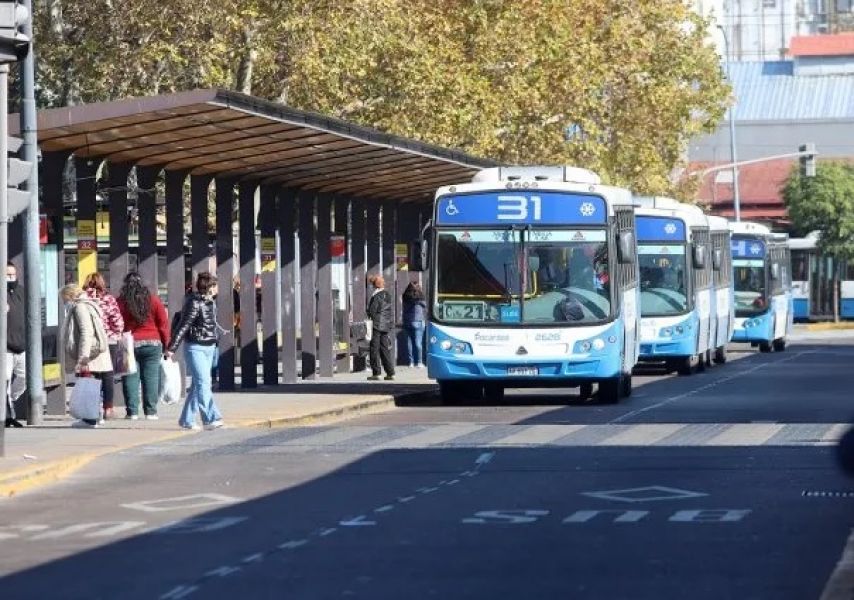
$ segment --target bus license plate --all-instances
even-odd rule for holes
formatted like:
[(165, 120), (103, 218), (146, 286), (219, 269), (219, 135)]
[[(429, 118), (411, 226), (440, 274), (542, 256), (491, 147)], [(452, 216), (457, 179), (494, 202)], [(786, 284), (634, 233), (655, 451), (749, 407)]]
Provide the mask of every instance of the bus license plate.
[(507, 374), (511, 376), (535, 376), (539, 374), (538, 367), (523, 366), (518, 367), (507, 367)]

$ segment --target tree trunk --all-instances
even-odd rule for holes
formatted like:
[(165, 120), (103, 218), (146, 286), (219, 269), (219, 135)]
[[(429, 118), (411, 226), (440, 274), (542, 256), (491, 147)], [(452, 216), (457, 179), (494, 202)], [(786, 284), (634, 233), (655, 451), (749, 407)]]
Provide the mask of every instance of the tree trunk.
[(252, 93), (252, 79), (254, 64), (257, 57), (257, 52), (254, 48), (253, 44), (253, 40), (255, 32), (255, 26), (254, 22), (249, 22), (244, 28), (241, 37), (243, 49), (236, 75), (236, 87), (239, 92), (249, 95)]

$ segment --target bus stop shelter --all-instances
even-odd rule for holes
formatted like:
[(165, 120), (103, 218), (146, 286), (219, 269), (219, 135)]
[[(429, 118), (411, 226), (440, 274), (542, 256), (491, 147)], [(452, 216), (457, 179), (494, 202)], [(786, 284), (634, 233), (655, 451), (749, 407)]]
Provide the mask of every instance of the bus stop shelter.
[[(55, 271), (43, 264), (48, 287), (58, 287), (70, 279), (65, 272), (65, 251), (77, 252), (79, 279), (98, 268), (98, 254), (107, 255), (110, 287), (116, 294), (130, 267), (131, 226), (135, 229), (137, 271), (155, 288), (163, 280), (170, 319), (180, 309), (189, 275), (215, 269), (221, 288), (216, 303), (220, 320), (228, 330), (220, 340), (219, 389), (234, 389), (237, 371), (243, 388), (331, 376), (337, 371), (364, 368), (364, 359), (354, 355), (349, 331), (334, 331), (336, 306), (343, 306), (347, 322), (364, 320), (367, 274), (380, 273), (394, 292), (400, 273), (394, 246), (415, 239), (430, 214), (433, 193), (439, 186), (468, 181), (478, 169), (495, 165), (491, 161), (230, 91), (200, 90), (189, 92), (39, 111), (38, 118), (44, 243), (58, 249)], [(61, 310), (47, 306), (45, 340), (53, 345), (53, 364), (45, 365), (46, 381), (63, 393), (61, 355), (55, 348)], [(332, 262), (344, 262), (348, 281), (333, 306)], [(237, 345), (232, 327), (236, 297), (228, 292), (233, 276), (239, 276), (239, 321), (243, 330)], [(70, 250), (64, 229), (68, 212), (72, 212), (77, 246)], [(260, 349), (254, 332), (260, 307), (262, 320)], [(256, 306), (255, 276), (260, 275), (261, 306)], [(108, 241), (99, 245), (97, 229), (107, 227)], [(60, 398), (49, 392), (49, 408), (59, 409)], [(10, 133), (16, 134), (17, 117), (10, 118)]]

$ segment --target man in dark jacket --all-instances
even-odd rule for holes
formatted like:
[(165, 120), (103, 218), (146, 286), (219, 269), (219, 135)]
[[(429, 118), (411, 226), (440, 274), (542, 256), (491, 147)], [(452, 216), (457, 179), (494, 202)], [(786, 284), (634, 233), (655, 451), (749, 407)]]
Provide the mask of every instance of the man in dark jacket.
[(20, 427), (24, 426), (16, 419), (14, 404), (23, 394), (26, 389), (25, 358), (26, 336), (25, 291), (18, 281), (15, 264), (8, 262), (6, 269), (8, 296), (7, 331), (7, 351), (6, 367), (7, 387), (6, 402), (7, 400), (5, 427)]
[(367, 317), (373, 321), (369, 355), (372, 373), (368, 380), (379, 380), (381, 373), (381, 364), (386, 373), (385, 380), (394, 380), (394, 367), (391, 355), (391, 340), (390, 333), (394, 328), (394, 321), (392, 299), (388, 291), (384, 289), (384, 279), (378, 275), (373, 275), (367, 280), (374, 286), (374, 291), (369, 301), (367, 309)]

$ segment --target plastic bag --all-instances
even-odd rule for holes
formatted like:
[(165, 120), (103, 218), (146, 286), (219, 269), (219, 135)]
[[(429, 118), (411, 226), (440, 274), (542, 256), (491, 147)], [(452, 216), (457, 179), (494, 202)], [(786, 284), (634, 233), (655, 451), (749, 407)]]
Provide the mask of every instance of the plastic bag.
[(161, 360), (160, 371), (160, 384), (158, 397), (158, 401), (168, 405), (177, 403), (180, 399), (182, 388), (180, 365), (175, 361), (165, 358)]
[(69, 406), (69, 410), (72, 417), (79, 419), (93, 420), (97, 421), (100, 417), (101, 412), (101, 380), (90, 377), (78, 377), (72, 390)]
[(137, 365), (134, 352), (134, 340), (131, 332), (125, 332), (119, 340), (117, 344), (116, 353), (116, 363), (114, 367), (115, 376), (120, 376), (137, 373)]

